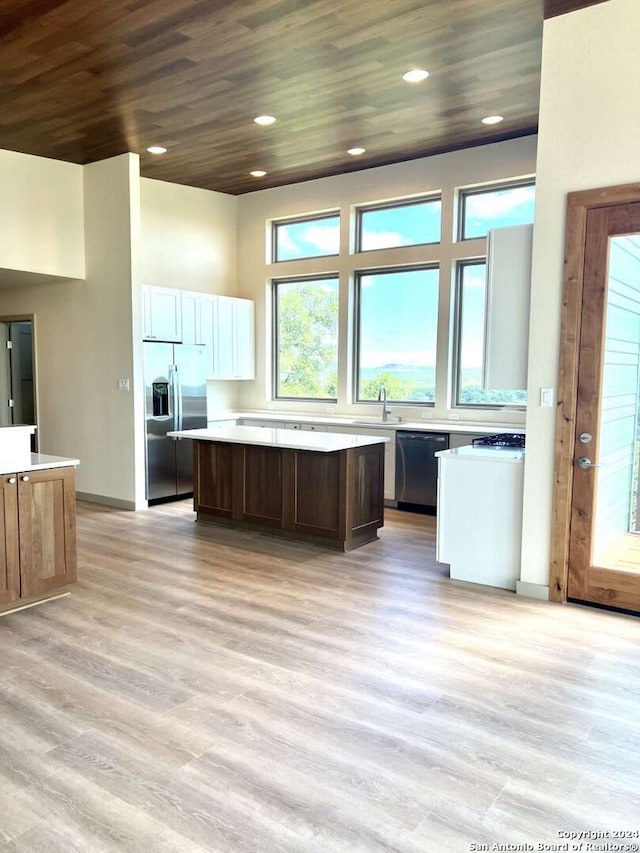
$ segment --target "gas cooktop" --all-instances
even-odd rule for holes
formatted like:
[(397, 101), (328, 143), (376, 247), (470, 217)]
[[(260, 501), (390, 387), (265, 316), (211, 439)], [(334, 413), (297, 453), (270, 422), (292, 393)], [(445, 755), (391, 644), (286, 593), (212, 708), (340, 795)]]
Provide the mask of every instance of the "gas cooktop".
[(472, 446), (484, 446), (500, 448), (525, 448), (525, 437), (524, 433), (503, 433), (484, 436), (472, 440)]

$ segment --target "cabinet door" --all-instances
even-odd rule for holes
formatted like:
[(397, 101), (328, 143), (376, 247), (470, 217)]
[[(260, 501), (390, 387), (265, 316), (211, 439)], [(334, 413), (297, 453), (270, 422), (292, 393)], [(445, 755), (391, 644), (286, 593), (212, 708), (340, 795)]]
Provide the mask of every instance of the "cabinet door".
[(396, 445), (395, 441), (390, 441), (385, 444), (384, 479), (384, 496), (385, 500), (395, 500), (395, 465)]
[(203, 345), (204, 343), (201, 326), (201, 294), (189, 291), (181, 291), (182, 338), (182, 343), (194, 345)]
[(206, 348), (207, 379), (218, 379), (217, 333), (217, 305), (218, 296), (206, 294), (200, 294), (200, 334), (202, 339), (202, 343)]
[(18, 508), (22, 597), (29, 597), (51, 592), (76, 580), (75, 480), (75, 468), (68, 467), (49, 469), (18, 474)]
[(20, 598), (20, 579), (18, 525), (18, 506), (17, 475), (13, 474), (0, 475), (0, 605), (10, 604)]
[(255, 378), (254, 337), (254, 301), (243, 299), (234, 299), (233, 314), (234, 360), (234, 378), (248, 380)]
[(230, 297), (220, 296), (218, 300), (217, 325), (217, 345), (218, 367), (216, 378), (227, 380), (234, 379), (234, 336), (233, 331), (234, 299)]
[(182, 342), (181, 291), (174, 289), (148, 286), (143, 288), (144, 339), (171, 342)]

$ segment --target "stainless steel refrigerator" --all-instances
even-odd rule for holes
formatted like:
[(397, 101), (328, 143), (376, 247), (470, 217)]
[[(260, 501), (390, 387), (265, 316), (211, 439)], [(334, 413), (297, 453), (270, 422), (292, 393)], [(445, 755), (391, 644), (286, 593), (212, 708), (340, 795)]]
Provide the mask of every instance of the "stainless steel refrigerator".
[(144, 355), (147, 497), (149, 501), (161, 500), (188, 495), (193, 492), (193, 442), (174, 440), (166, 435), (171, 430), (203, 428), (207, 426), (206, 397), (206, 347), (180, 344), (144, 342)]

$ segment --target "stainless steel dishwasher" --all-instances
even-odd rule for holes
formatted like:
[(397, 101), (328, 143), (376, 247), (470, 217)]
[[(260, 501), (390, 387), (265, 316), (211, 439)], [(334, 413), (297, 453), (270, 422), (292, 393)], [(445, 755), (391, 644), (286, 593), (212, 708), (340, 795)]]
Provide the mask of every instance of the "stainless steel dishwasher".
[(449, 433), (415, 432), (399, 430), (396, 439), (396, 499), (400, 508), (411, 509), (427, 512), (435, 511), (437, 499), (437, 479), (438, 467), (435, 453), (449, 448)]

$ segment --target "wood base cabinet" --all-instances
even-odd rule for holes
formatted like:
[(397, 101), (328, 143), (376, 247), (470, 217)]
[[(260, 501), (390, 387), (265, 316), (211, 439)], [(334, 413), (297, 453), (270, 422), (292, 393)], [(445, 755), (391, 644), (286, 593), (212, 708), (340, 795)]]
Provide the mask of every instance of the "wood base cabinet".
[(320, 542), (346, 551), (377, 539), (377, 531), (383, 524), (384, 445), (380, 443), (330, 453), (208, 441), (194, 441), (194, 506), (199, 520), (208, 520), (231, 526), (267, 530), (289, 537)]
[(0, 475), (0, 611), (24, 604), (30, 604), (54, 594), (76, 580), (75, 471), (74, 467), (61, 467)]

